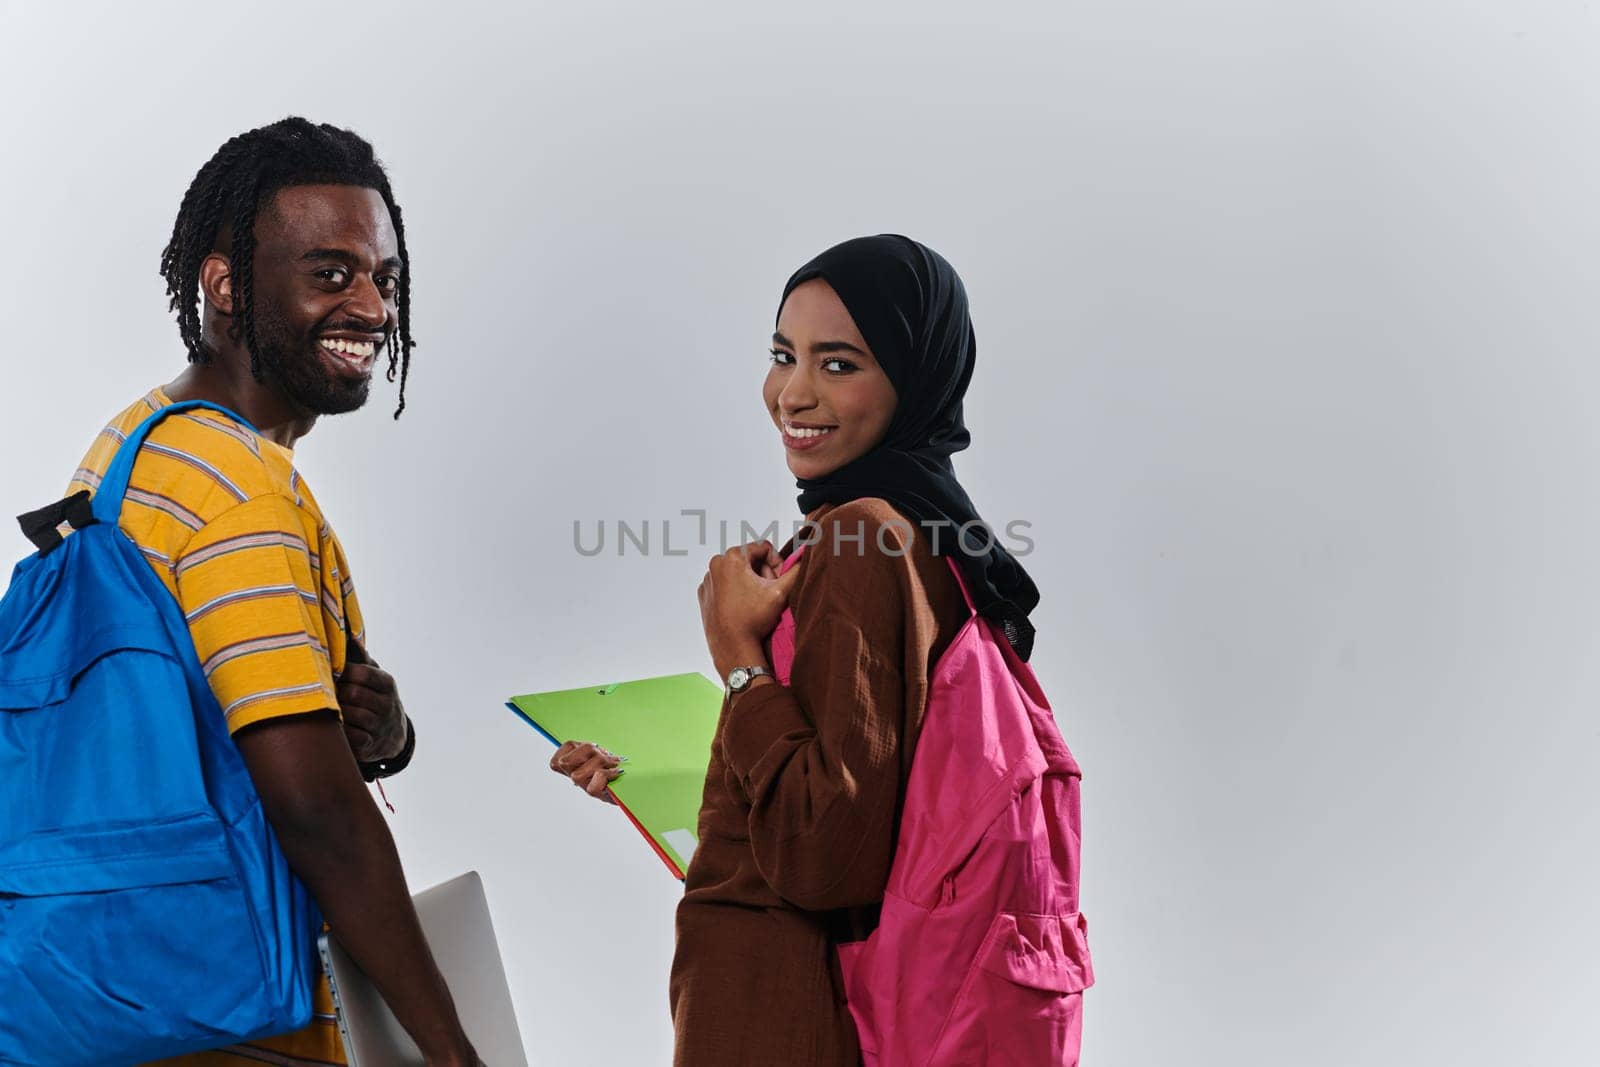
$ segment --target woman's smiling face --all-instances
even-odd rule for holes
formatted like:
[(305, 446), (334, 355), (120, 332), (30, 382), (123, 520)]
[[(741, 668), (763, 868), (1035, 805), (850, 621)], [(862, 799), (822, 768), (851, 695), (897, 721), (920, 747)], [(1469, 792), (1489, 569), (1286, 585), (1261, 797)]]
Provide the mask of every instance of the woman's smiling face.
[(773, 338), (772, 365), (763, 387), (763, 398), (783, 441), (789, 468), (798, 479), (820, 479), (867, 453), (884, 439), (896, 410), (897, 398), (893, 385), (873, 355), (844, 304), (826, 280), (814, 278), (797, 286), (784, 301)]

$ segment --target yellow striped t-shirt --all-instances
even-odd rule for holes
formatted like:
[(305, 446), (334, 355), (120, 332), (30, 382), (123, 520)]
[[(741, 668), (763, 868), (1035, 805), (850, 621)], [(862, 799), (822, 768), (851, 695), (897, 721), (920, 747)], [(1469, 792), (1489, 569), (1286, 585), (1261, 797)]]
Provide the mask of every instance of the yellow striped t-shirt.
[[(217, 412), (200, 409), (168, 417), (152, 431), (134, 464), (118, 525), (136, 544), (184, 611), (202, 667), (233, 732), (263, 720), (339, 707), (334, 682), (345, 666), (348, 641), (365, 639), (363, 622), (342, 548), (293, 464), (293, 453)], [(318, 980), (313, 1024), (297, 1033), (161, 1062), (168, 1067), (241, 1067), (245, 1064), (345, 1064), (325, 981)], [(159, 387), (117, 415), (94, 441), (67, 491), (96, 490), (120, 444), (150, 413), (172, 402)]]

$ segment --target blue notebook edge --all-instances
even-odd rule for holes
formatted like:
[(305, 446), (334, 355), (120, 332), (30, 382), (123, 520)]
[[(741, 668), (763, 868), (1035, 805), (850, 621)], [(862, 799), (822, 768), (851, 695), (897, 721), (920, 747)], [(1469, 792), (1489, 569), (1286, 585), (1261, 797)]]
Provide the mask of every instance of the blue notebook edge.
[(547, 731), (515, 704), (514, 700), (507, 700), (504, 705), (520, 720), (532, 728), (539, 734), (558, 748), (562, 743)]

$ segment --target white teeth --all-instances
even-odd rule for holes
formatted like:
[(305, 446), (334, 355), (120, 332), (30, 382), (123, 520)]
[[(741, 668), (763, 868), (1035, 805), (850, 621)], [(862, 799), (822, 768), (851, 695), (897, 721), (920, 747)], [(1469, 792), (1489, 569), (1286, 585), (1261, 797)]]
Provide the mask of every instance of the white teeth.
[(330, 339), (326, 338), (321, 341), (323, 347), (333, 352), (362, 359), (370, 357), (375, 354), (376, 345), (371, 342), (354, 342), (341, 339)]
[(783, 430), (787, 435), (797, 438), (810, 438), (819, 437), (831, 432), (833, 428), (823, 428), (819, 429), (791, 427), (786, 425)]

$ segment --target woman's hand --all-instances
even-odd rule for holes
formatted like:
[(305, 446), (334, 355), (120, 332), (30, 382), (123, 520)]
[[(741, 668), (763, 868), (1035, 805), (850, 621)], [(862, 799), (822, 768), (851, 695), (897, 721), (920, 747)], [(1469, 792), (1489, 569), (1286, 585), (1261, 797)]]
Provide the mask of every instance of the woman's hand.
[(609, 788), (611, 782), (624, 773), (620, 765), (623, 759), (590, 742), (568, 741), (560, 746), (550, 760), (550, 768), (557, 773), (569, 777), (573, 783), (593, 796), (612, 804), (617, 803)]
[(765, 540), (736, 547), (712, 558), (698, 592), (704, 630), (709, 651), (718, 674), (724, 678), (734, 667), (764, 664), (766, 656), (762, 643), (775, 627), (788, 603), (788, 595), (798, 575), (797, 567), (779, 575), (782, 561), (775, 546)]

